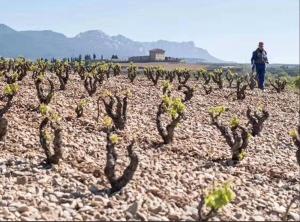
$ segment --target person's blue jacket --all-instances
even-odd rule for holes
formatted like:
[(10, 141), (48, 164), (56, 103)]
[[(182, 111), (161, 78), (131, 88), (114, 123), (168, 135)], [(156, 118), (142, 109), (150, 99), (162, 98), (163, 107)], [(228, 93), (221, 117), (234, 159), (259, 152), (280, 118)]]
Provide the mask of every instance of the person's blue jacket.
[(259, 49), (257, 49), (253, 52), (251, 60), (251, 64), (263, 64), (268, 63), (267, 53), (263, 48), (262, 50), (258, 48)]

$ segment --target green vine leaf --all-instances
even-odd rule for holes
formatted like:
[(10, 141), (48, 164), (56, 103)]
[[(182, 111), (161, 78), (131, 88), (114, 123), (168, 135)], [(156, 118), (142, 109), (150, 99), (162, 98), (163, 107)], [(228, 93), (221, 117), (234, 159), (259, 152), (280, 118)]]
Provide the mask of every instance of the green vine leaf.
[(205, 199), (205, 205), (210, 208), (214, 210), (217, 210), (222, 208), (234, 200), (236, 196), (235, 194), (228, 183), (225, 183), (224, 186), (213, 190)]

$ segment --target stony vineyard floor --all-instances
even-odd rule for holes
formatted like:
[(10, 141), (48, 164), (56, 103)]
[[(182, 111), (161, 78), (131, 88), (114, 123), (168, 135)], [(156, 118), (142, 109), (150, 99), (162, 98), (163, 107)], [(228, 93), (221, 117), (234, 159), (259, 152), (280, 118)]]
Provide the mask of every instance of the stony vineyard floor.
[[(138, 155), (140, 162), (132, 181), (119, 193), (111, 197), (93, 192), (110, 186), (103, 172), (106, 160), (106, 135), (100, 131), (101, 121), (97, 123), (95, 119), (97, 115), (96, 106), (97, 95), (90, 99), (82, 117), (77, 119), (74, 110), (81, 97), (87, 95), (82, 83), (77, 76), (72, 75), (65, 91), (58, 91), (57, 81), (55, 96), (49, 105), (62, 116), (64, 159), (60, 164), (46, 170), (40, 164), (45, 157), (39, 142), (38, 129), (42, 116), (31, 109), (38, 105), (35, 87), (29, 75), (25, 78), (10, 110), (6, 115), (9, 125), (6, 141), (0, 146), (0, 220), (198, 220), (197, 208), (200, 194), (210, 190), (215, 185), (230, 181), (236, 194), (236, 199), (222, 210), (214, 220), (280, 220), (293, 196), (300, 193), (300, 177), (295, 155), (296, 149), (287, 133), (296, 127), (298, 122), (299, 94), (288, 91), (279, 94), (269, 88), (264, 93), (258, 90), (248, 91), (243, 102), (225, 98), (233, 89), (215, 90), (207, 96), (195, 80), (187, 83), (196, 86), (195, 95), (187, 105), (185, 118), (175, 130), (175, 139), (173, 144), (155, 148), (153, 144), (162, 140), (156, 129), (155, 120), (157, 108), (161, 95), (160, 83), (157, 87), (140, 75), (132, 85), (124, 76), (111, 77), (98, 90), (98, 95), (105, 89), (112, 90), (118, 87), (129, 88), (133, 94), (129, 101), (127, 125), (122, 135), (122, 140), (117, 148), (119, 154), (118, 171), (122, 170), (128, 163), (127, 152), (124, 148), (132, 137), (137, 137), (137, 142), (134, 149)], [(270, 112), (270, 117), (265, 124), (262, 135), (251, 140), (244, 160), (236, 166), (225, 165), (225, 161), (216, 162), (212, 159), (223, 158), (230, 158), (230, 149), (217, 129), (210, 124), (208, 109), (214, 106), (223, 105), (231, 109), (221, 119), (225, 122), (235, 114), (241, 119), (242, 124), (246, 124), (246, 114), (247, 106), (254, 108), (263, 103)], [(289, 220), (300, 220), (299, 207), (294, 204), (290, 211)], [(95, 178), (93, 172), (97, 169), (102, 173)], [(101, 120), (105, 113), (101, 103)]]

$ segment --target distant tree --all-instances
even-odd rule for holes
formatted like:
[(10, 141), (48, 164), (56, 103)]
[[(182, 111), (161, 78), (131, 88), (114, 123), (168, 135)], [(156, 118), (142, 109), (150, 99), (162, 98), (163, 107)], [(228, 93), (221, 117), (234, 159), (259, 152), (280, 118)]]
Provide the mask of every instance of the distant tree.
[(82, 55), (80, 54), (78, 58), (78, 61), (81, 61), (82, 59)]
[(91, 55), (87, 54), (84, 56), (84, 60), (89, 61), (91, 60)]
[(111, 59), (118, 59), (118, 56), (116, 55), (112, 55)]
[(96, 54), (93, 54), (93, 60), (96, 60)]

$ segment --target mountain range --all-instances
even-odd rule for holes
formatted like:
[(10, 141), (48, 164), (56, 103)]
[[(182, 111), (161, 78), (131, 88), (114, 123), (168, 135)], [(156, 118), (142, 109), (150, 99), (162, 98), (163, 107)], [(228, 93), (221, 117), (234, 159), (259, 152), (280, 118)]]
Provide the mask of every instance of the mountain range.
[(133, 56), (137, 56), (148, 55), (148, 50), (155, 48), (160, 48), (166, 50), (166, 56), (189, 59), (193, 61), (216, 63), (225, 62), (211, 55), (207, 50), (197, 47), (192, 41), (184, 42), (178, 42), (161, 40), (150, 42), (140, 42), (132, 40), (122, 35), (110, 36), (99, 30), (92, 30), (80, 33), (74, 37), (69, 38), (63, 34), (49, 30), (39, 31), (17, 31), (3, 24), (0, 24), (0, 56), (12, 58), (12, 57), (23, 56), (30, 59), (43, 58), (53, 58), (76, 57), (80, 54), (82, 55), (89, 54), (96, 54), (98, 58), (102, 55), (105, 58), (109, 58), (114, 54), (118, 55), (119, 58), (124, 59)]

